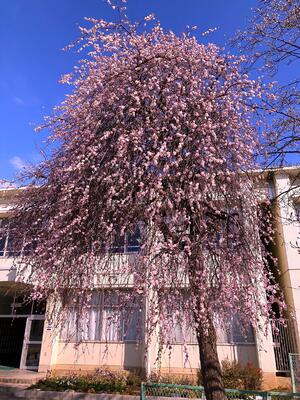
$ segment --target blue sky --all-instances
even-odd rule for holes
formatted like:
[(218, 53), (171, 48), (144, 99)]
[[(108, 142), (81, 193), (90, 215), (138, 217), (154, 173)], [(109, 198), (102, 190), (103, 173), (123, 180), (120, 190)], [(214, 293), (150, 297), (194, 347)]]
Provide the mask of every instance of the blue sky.
[[(48, 132), (34, 133), (34, 127), (42, 122), (43, 115), (48, 115), (54, 106), (62, 100), (67, 88), (57, 82), (62, 74), (70, 72), (79, 56), (74, 52), (63, 52), (62, 48), (78, 37), (78, 25), (82, 24), (85, 16), (112, 18), (112, 12), (103, 0), (1, 0), (0, 5), (1, 24), (0, 28), (0, 179), (13, 179), (15, 174), (27, 162), (34, 163), (39, 161), (39, 150)], [(218, 30), (209, 36), (209, 40), (223, 46), (236, 30), (244, 27), (251, 14), (251, 8), (256, 6), (257, 0), (129, 0), (129, 15), (132, 19), (140, 19), (151, 12), (155, 13), (165, 28), (169, 28), (179, 33), (188, 25), (198, 25), (200, 33), (212, 27)]]

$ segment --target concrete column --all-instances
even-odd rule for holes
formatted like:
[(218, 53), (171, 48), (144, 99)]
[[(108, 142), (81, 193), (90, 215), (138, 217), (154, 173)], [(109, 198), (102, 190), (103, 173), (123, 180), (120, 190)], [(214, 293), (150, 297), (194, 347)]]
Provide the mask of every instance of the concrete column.
[(260, 331), (256, 332), (256, 340), (259, 366), (263, 371), (263, 372), (275, 374), (276, 372), (276, 366), (274, 350), (273, 345), (272, 333), (270, 324), (268, 324), (268, 328), (266, 334)]
[(289, 313), (295, 317), (296, 338), (298, 345), (298, 352), (300, 349), (300, 334), (299, 330), (300, 324), (300, 259), (299, 250), (296, 245), (296, 241), (299, 245), (300, 228), (300, 224), (296, 219), (294, 202), (299, 201), (300, 191), (291, 189), (291, 183), (288, 173), (280, 172), (275, 175), (274, 179), (276, 194), (278, 197), (277, 206), (277, 247), (280, 272), (280, 283), (284, 293)]
[[(50, 325), (49, 321), (45, 320), (43, 335), (41, 350), (38, 372), (47, 372), (51, 370), (53, 365), (55, 365), (56, 361), (57, 354), (58, 348), (58, 342), (59, 338), (58, 336), (58, 332), (54, 332), (54, 327)], [(48, 298), (47, 305), (47, 312), (50, 312), (50, 308), (53, 307), (53, 302)]]
[[(144, 370), (147, 377), (149, 377), (151, 373), (155, 367), (155, 362), (157, 357), (158, 351), (158, 345), (157, 341), (159, 326), (159, 324), (157, 324), (155, 329), (151, 336), (147, 337), (148, 333), (145, 333), (144, 338)], [(155, 296), (153, 289), (149, 289), (148, 293), (148, 297), (146, 297), (145, 304), (145, 319), (146, 319), (149, 312), (149, 301), (153, 301), (153, 297)], [(146, 346), (146, 342), (149, 341), (148, 349)], [(146, 328), (146, 322), (145, 324), (145, 330)]]

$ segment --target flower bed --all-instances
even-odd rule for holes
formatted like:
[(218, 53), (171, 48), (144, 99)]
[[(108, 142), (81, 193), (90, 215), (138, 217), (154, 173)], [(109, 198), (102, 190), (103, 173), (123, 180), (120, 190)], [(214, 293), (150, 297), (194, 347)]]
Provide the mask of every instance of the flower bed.
[(75, 374), (64, 376), (49, 376), (33, 385), (28, 389), (38, 389), (46, 391), (70, 391), (90, 393), (109, 393), (132, 394), (139, 394), (141, 380), (140, 380), (139, 376), (133, 373), (115, 372), (107, 370), (99, 370), (92, 374), (82, 375)]

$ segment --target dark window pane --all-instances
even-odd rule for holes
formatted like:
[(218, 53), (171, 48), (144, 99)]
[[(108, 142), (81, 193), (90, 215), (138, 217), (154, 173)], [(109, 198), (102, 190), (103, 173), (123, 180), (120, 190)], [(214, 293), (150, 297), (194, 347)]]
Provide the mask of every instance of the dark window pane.
[(6, 252), (5, 256), (19, 256), (21, 252), (21, 251), (16, 249), (16, 242), (12, 236), (11, 235), (11, 231), (8, 237)]
[(128, 235), (127, 252), (131, 253), (134, 252), (139, 252), (140, 248), (141, 235), (139, 227), (137, 226), (134, 232), (129, 234)]
[(32, 314), (37, 315), (44, 315), (46, 312), (46, 301), (34, 301), (32, 309)]
[(124, 327), (123, 336), (123, 340), (126, 341), (136, 341), (138, 337), (138, 331), (139, 325), (141, 325), (139, 309), (133, 309), (135, 310), (126, 309), (124, 315), (124, 321), (123, 325)]
[(120, 236), (116, 238), (110, 250), (111, 253), (124, 253), (125, 245), (125, 236)]
[(31, 325), (29, 341), (42, 341), (43, 332), (44, 324), (44, 320), (32, 320)]
[(4, 252), (5, 248), (6, 237), (0, 237), (0, 256), (4, 256)]
[(254, 335), (253, 328), (250, 324), (246, 327), (242, 327), (240, 324), (238, 316), (233, 317), (232, 326), (232, 342), (237, 343), (253, 343), (254, 341)]
[(36, 249), (37, 248), (37, 244), (36, 241), (31, 241), (30, 243), (26, 242), (28, 243), (25, 242), (23, 249), (23, 254), (25, 255), (29, 255), (33, 253)]
[(4, 256), (7, 234), (7, 220), (5, 219), (0, 220), (0, 256)]
[(39, 365), (39, 361), (41, 348), (41, 344), (28, 344), (27, 346), (26, 365), (28, 367), (38, 367)]
[(32, 312), (32, 302), (26, 301), (23, 296), (21, 296), (16, 298), (13, 304), (13, 314), (20, 315), (30, 315)]

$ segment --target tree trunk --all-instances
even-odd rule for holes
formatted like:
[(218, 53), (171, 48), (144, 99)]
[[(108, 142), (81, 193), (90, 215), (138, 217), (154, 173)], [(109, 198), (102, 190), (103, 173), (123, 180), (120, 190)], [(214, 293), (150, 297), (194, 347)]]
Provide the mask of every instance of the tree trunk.
[(225, 395), (223, 382), (221, 368), (218, 357), (217, 352), (217, 347), (216, 332), (213, 324), (211, 320), (209, 319), (208, 327), (206, 331), (201, 325), (197, 329), (197, 337), (199, 348), (201, 368), (202, 379), (205, 392), (206, 400), (225, 400)]

